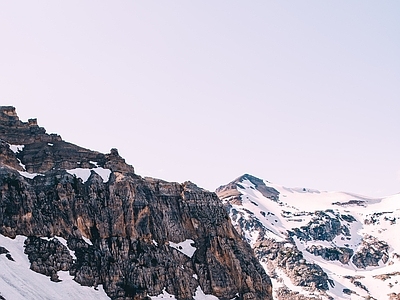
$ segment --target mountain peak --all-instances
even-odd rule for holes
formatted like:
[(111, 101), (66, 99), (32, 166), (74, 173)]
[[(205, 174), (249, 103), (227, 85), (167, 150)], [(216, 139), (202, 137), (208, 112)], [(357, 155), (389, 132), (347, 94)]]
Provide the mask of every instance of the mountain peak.
[[(237, 230), (250, 245), (272, 279), (275, 298), (279, 300), (296, 299), (321, 299), (325, 300), (338, 299), (400, 299), (400, 242), (395, 237), (400, 225), (400, 194), (382, 199), (375, 199), (342, 192), (323, 192), (316, 190), (301, 188), (289, 188), (267, 182), (248, 174), (244, 174), (228, 184), (218, 188), (216, 192), (224, 204)], [(267, 192), (274, 192), (274, 199)]]
[(226, 185), (221, 186), (215, 190), (220, 199), (225, 200), (229, 199), (229, 201), (237, 202), (241, 202), (241, 194), (240, 190), (244, 188), (243, 183), (247, 181), (251, 184), (254, 189), (258, 191), (264, 196), (272, 200), (276, 200), (279, 196), (279, 192), (272, 187), (267, 186), (263, 180), (259, 178), (252, 175), (246, 173), (246, 174), (242, 175)]

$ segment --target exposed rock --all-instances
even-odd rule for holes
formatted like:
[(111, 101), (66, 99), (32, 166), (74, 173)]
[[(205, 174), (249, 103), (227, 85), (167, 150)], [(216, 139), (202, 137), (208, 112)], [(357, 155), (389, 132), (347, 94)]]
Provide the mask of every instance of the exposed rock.
[[(50, 170), (55, 169), (92, 168), (97, 166), (106, 168), (126, 174), (129, 173), (134, 173), (134, 168), (126, 163), (124, 159), (120, 157), (116, 149), (111, 149), (110, 154), (104, 154), (77, 146), (73, 144), (63, 141), (59, 135), (51, 134), (47, 134), (45, 129), (37, 125), (36, 119), (31, 119), (27, 122), (20, 121), (17, 115), (14, 107), (6, 106), (0, 106), (0, 157), (2, 164), (6, 165), (18, 170), (23, 170), (21, 164), (25, 166), (26, 171), (33, 173), (44, 173)], [(22, 145), (23, 149), (14, 156), (6, 143), (14, 145)]]
[(391, 225), (396, 224), (396, 217), (391, 216), (392, 213), (393, 215), (393, 212), (377, 212), (379, 213), (374, 213), (370, 215), (364, 220), (364, 224), (369, 225), (377, 225), (381, 223), (383, 221), (388, 221)]
[(331, 204), (333, 205), (337, 205), (345, 207), (348, 206), (360, 206), (365, 207), (366, 205), (365, 201), (361, 200), (350, 200), (346, 202), (335, 202)]
[(373, 278), (382, 280), (384, 281), (393, 277), (394, 276), (400, 276), (400, 272), (393, 272), (391, 273), (390, 273), (378, 275), (373, 276)]
[(321, 300), (321, 298), (320, 297), (316, 297), (310, 296), (310, 297), (303, 295), (298, 292), (289, 290), (287, 287), (280, 287), (276, 292), (277, 300)]
[(15, 107), (10, 106), (0, 106), (0, 134), (1, 138), (11, 144), (18, 145), (23, 145), (30, 144), (38, 142), (48, 142), (50, 143), (60, 141), (62, 140), (59, 135), (51, 134), (46, 134), (46, 130), (43, 128), (38, 126), (36, 119), (31, 119), (27, 122), (20, 121), (17, 115)]
[[(272, 299), (271, 281), (254, 255), (251, 248), (241, 238), (231, 224), (230, 219), (221, 202), (215, 194), (204, 190), (189, 182), (179, 184), (135, 175), (131, 166), (127, 165), (116, 149), (105, 155), (62, 141), (59, 136), (50, 136), (32, 120), (27, 124), (19, 121), (13, 108), (3, 107), (0, 111), (0, 139), (9, 144), (24, 145), (23, 150), (15, 154), (5, 151), (6, 162), (0, 161), (0, 234), (13, 238), (17, 235), (27, 236), (26, 249), (32, 269), (57, 280), (57, 270), (68, 270), (78, 283), (89, 286), (103, 285), (105, 291), (113, 299), (142, 299), (162, 293), (163, 289), (180, 300), (192, 300), (198, 285), (207, 294), (215, 295), (221, 300), (265, 300)], [(112, 171), (107, 183), (94, 170), (85, 182), (65, 170), (79, 168), (103, 167)], [(190, 256), (170, 246), (170, 242), (178, 243), (190, 240), (194, 241), (195, 252)], [(21, 176), (15, 165), (19, 158), (29, 173), (38, 172), (43, 174), (32, 179)], [(67, 248), (56, 239), (46, 240), (41, 238), (58, 236), (67, 240), (68, 248), (75, 253), (76, 259), (72, 258)], [(82, 238), (90, 239), (90, 243), (85, 242)]]
[(3, 254), (5, 254), (6, 258), (10, 260), (10, 261), (14, 261), (14, 259), (11, 255), (9, 251), (5, 248), (1, 246), (0, 247), (0, 255)]
[(72, 264), (72, 258), (67, 248), (62, 244), (55, 238), (51, 240), (45, 240), (40, 238), (34, 237), (28, 237), (25, 242), (25, 252), (28, 256), (28, 258), (31, 263), (31, 269), (35, 272), (50, 276), (52, 281), (59, 281), (57, 271), (68, 271)]
[(10, 149), (10, 145), (2, 140), (0, 140), (0, 161), (4, 164), (13, 168), (17, 170), (24, 171), (24, 169), (20, 164), (20, 162), (13, 151)]
[(0, 247), (0, 255), (3, 254), (9, 253), (9, 251), (5, 248), (1, 246)]
[(327, 248), (319, 245), (318, 246), (314, 245), (311, 246), (306, 248), (306, 251), (313, 254), (317, 256), (320, 256), (326, 260), (331, 261), (339, 260), (342, 264), (348, 264), (349, 261), (354, 252), (352, 249), (344, 247)]
[(365, 268), (369, 266), (379, 266), (379, 262), (382, 261), (384, 264), (388, 262), (389, 256), (388, 251), (389, 247), (387, 243), (383, 241), (380, 241), (375, 238), (371, 236), (366, 236), (363, 240), (361, 245), (357, 251), (352, 258), (352, 261), (355, 266), (359, 268)]
[(362, 284), (359, 280), (360, 279), (365, 278), (362, 276), (344, 276), (344, 278), (349, 279), (351, 283), (353, 283), (355, 286), (360, 288), (366, 291), (367, 293), (368, 291), (368, 290), (366, 286)]
[(355, 292), (351, 290), (346, 288), (347, 289), (343, 289), (343, 293), (347, 295), (355, 294)]
[(392, 293), (387, 296), (389, 296), (389, 300), (400, 300), (400, 293)]
[(262, 242), (256, 244), (254, 250), (257, 257), (271, 269), (279, 268), (285, 271), (286, 275), (291, 279), (292, 283), (298, 286), (307, 287), (310, 291), (321, 290), (329, 290), (329, 282), (327, 274), (321, 269), (321, 267), (315, 264), (307, 262), (304, 258), (302, 252), (298, 250), (293, 241), (278, 242), (271, 239), (267, 239)]
[(315, 216), (307, 225), (299, 228), (294, 228), (291, 234), (297, 236), (300, 240), (311, 241), (309, 240), (331, 241), (337, 236), (341, 234), (346, 236), (350, 236), (349, 230), (347, 226), (341, 224), (339, 215), (333, 216), (333, 212), (331, 211), (316, 211)]

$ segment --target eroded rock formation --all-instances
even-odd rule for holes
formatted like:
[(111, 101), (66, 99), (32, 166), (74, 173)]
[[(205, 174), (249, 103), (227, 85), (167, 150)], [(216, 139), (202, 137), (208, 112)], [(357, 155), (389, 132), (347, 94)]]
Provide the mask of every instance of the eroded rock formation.
[[(54, 282), (58, 280), (57, 274), (58, 270), (67, 270), (79, 284), (95, 287), (101, 283), (111, 299), (142, 299), (162, 293), (163, 289), (180, 300), (193, 299), (197, 287), (201, 287), (205, 294), (212, 294), (222, 300), (239, 299), (272, 300), (271, 281), (253, 254), (252, 249), (243, 241), (234, 228), (226, 211), (215, 193), (206, 191), (189, 182), (178, 184), (136, 175), (132, 166), (126, 164), (115, 149), (106, 155), (64, 142), (59, 135), (48, 135), (33, 119), (26, 123), (20, 121), (13, 107), (0, 107), (0, 234), (10, 237), (21, 235), (27, 236), (25, 252), (31, 263), (31, 269), (51, 277)], [(79, 168), (93, 169), (87, 180), (78, 177), (70, 171)], [(173, 243), (179, 243), (190, 241), (185, 247), (192, 249), (194, 253), (187, 253), (184, 248), (172, 247)], [(98, 168), (111, 170), (108, 179), (98, 173)]]

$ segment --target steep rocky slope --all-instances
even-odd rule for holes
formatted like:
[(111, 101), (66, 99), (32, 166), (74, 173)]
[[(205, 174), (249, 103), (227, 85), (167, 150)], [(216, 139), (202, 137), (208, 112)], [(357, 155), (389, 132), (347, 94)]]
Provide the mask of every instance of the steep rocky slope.
[(397, 237), (400, 227), (400, 194), (382, 199), (368, 198), (348, 193), (332, 192), (323, 192), (302, 188), (289, 188), (277, 185), (247, 174), (217, 189), (217, 193), (222, 200), (236, 228), (245, 240), (249, 242), (263, 266), (272, 279), (274, 290), (274, 299), (378, 299), (400, 299), (400, 241)]
[[(178, 184), (136, 175), (132, 166), (126, 164), (115, 148), (108, 154), (99, 153), (65, 142), (59, 135), (50, 135), (32, 119), (25, 123), (20, 121), (13, 107), (0, 107), (0, 267), (0, 297), (7, 299), (63, 299), (65, 291), (76, 291), (74, 299), (102, 299), (107, 296), (113, 299), (218, 299), (223, 300), (238, 299), (272, 299), (271, 281), (249, 247), (232, 226), (229, 216), (215, 193), (208, 192), (189, 182)], [(49, 287), (50, 296), (40, 292), (43, 283)], [(79, 293), (80, 285), (89, 287), (84, 292)], [(28, 265), (33, 275), (24, 274)]]

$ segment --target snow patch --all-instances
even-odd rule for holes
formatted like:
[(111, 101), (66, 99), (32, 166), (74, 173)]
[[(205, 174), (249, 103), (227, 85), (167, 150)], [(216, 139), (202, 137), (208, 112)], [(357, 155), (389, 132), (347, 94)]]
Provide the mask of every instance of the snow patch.
[(196, 300), (219, 300), (216, 296), (207, 294), (207, 295), (203, 292), (200, 286), (198, 286), (196, 290), (196, 292), (194, 298)]
[(173, 248), (174, 248), (187, 256), (191, 258), (196, 250), (197, 250), (197, 248), (190, 245), (194, 243), (194, 241), (190, 239), (186, 239), (185, 241), (178, 243), (174, 243), (170, 241), (169, 242), (169, 246)]
[[(29, 173), (25, 171), (18, 171), (20, 175), (21, 175), (26, 178), (32, 179), (36, 177), (37, 176), (45, 176), (45, 175), (37, 173)], [(25, 167), (24, 165), (23, 167)]]
[(13, 240), (0, 234), (0, 245), (4, 247), (8, 250), (15, 261), (11, 261), (4, 255), (0, 255), (0, 288), (1, 294), (5, 299), (22, 300), (28, 299), (33, 300), (40, 300), (47, 299), (58, 300), (67, 299), (86, 300), (88, 299), (107, 300), (111, 299), (106, 295), (101, 285), (96, 289), (89, 287), (82, 286), (75, 282), (68, 272), (57, 272), (62, 281), (57, 283), (50, 281), (49, 277), (43, 275), (30, 270), (30, 263), (27, 256), (24, 253), (24, 246), (25, 236), (17, 236)]
[(89, 163), (95, 165), (97, 167), (99, 167), (97, 162), (93, 161), (89, 161)]
[(83, 235), (82, 238), (87, 244), (92, 245), (93, 245), (91, 241), (89, 241), (91, 240), (85, 237)]
[(149, 296), (151, 299), (152, 300), (169, 299), (172, 300), (176, 300), (175, 296), (171, 294), (168, 293), (164, 287), (162, 294), (161, 294), (157, 296)]
[(67, 242), (64, 238), (57, 236), (55, 236), (56, 239), (68, 249), (70, 254), (75, 261), (77, 259), (75, 255), (75, 251), (73, 251), (70, 249), (69, 248), (67, 244)]
[(21, 152), (23, 150), (24, 146), (25, 145), (15, 145), (9, 144), (11, 150), (15, 153)]

